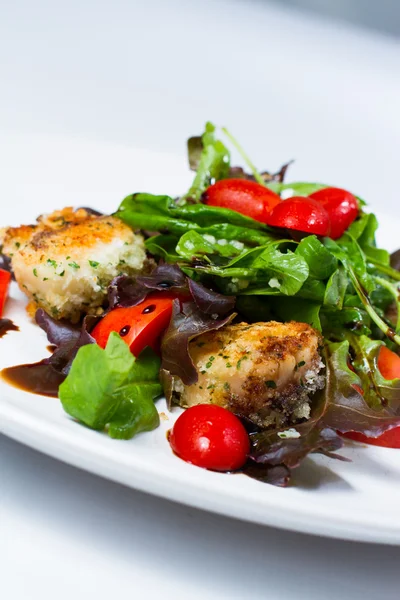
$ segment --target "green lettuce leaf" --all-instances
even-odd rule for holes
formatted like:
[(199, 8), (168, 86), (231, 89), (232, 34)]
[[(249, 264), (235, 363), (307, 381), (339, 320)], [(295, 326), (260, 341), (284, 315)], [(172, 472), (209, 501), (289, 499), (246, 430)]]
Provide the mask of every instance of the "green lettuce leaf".
[[(110, 335), (106, 348), (102, 349), (96, 344), (84, 345), (78, 352), (67, 377), (59, 389), (59, 396), (64, 409), (71, 416), (93, 429), (102, 430), (110, 423), (111, 435), (116, 437), (118, 431), (124, 431), (118, 436), (126, 438), (149, 426), (150, 421), (154, 426), (158, 425), (153, 399), (162, 393), (158, 378), (160, 362), (151, 350), (145, 350), (138, 359), (132, 355), (127, 344), (114, 332)], [(117, 421), (112, 425), (114, 417)]]

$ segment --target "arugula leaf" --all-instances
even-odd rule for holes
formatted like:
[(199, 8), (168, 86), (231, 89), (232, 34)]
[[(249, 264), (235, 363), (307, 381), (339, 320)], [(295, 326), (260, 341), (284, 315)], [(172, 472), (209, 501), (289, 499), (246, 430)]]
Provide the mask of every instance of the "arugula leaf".
[(321, 306), (320, 302), (311, 301), (297, 297), (295, 302), (291, 297), (280, 297), (270, 300), (279, 319), (283, 321), (288, 321), (292, 320), (307, 323), (316, 329), (321, 330), (320, 312)]
[(330, 306), (335, 308), (338, 310), (342, 310), (346, 292), (349, 284), (347, 275), (343, 267), (338, 267), (332, 274), (327, 282), (323, 302), (325, 306)]
[(320, 313), (322, 328), (325, 338), (329, 339), (332, 337), (335, 339), (342, 339), (350, 331), (356, 335), (371, 335), (371, 321), (366, 311), (357, 307), (345, 307), (341, 310), (337, 310), (332, 307), (323, 307)]
[(337, 259), (318, 239), (315, 235), (311, 235), (302, 239), (296, 249), (296, 253), (302, 256), (306, 261), (309, 267), (309, 272), (311, 276), (317, 279), (324, 280), (330, 277), (337, 268), (338, 263)]
[(110, 423), (109, 431), (111, 436), (127, 439), (138, 432), (158, 425), (153, 399), (161, 393), (161, 387), (158, 380), (159, 362), (151, 350), (145, 350), (138, 359), (132, 355), (127, 344), (114, 332), (110, 335), (106, 348), (102, 349), (96, 344), (84, 345), (78, 352), (67, 377), (59, 389), (59, 396), (64, 409), (70, 415), (93, 429), (102, 430)]
[(230, 154), (223, 142), (215, 138), (215, 127), (212, 123), (208, 122), (201, 138), (202, 148), (201, 154), (199, 154), (199, 145), (198, 140), (191, 142), (189, 146), (189, 163), (198, 169), (192, 184), (187, 194), (183, 197), (183, 201), (189, 200), (199, 202), (204, 191), (213, 183), (228, 176), (230, 164)]
[(376, 247), (376, 243), (375, 234), (378, 228), (378, 222), (376, 216), (370, 212), (370, 214), (362, 213), (362, 215), (358, 222), (353, 222), (349, 229), (348, 234), (356, 239), (368, 260), (381, 265), (386, 266), (390, 266), (390, 256), (387, 251)]

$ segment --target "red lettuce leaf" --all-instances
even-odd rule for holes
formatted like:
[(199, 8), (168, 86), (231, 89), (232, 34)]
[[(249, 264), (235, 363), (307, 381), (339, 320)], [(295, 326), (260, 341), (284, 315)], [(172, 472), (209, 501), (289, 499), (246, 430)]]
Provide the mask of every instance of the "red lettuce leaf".
[(189, 342), (196, 337), (207, 332), (217, 330), (231, 322), (236, 317), (235, 313), (223, 318), (214, 318), (200, 311), (195, 302), (186, 302), (182, 303), (178, 300), (174, 300), (173, 305), (173, 314), (168, 328), (162, 339), (161, 346), (162, 361), (161, 368), (165, 371), (169, 372), (170, 375), (179, 377), (185, 385), (191, 385), (197, 382), (198, 378), (198, 374), (189, 353)]

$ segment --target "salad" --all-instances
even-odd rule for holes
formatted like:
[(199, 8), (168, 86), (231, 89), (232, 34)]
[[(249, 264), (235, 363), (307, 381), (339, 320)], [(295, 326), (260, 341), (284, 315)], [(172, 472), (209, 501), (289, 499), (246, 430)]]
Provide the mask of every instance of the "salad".
[[(28, 300), (28, 310), (53, 346), (53, 354), (36, 364), (20, 365), (3, 370), (3, 379), (14, 384), (23, 382), (30, 391), (58, 396), (65, 412), (79, 423), (122, 440), (159, 427), (160, 419), (155, 401), (164, 394), (169, 405), (184, 408), (169, 434), (169, 443), (176, 456), (201, 467), (224, 472), (241, 472), (260, 481), (286, 486), (293, 470), (312, 452), (343, 460), (337, 452), (349, 439), (395, 448), (400, 448), (400, 257), (376, 246), (377, 218), (367, 210), (365, 201), (346, 190), (318, 183), (285, 181), (288, 164), (277, 173), (259, 172), (231, 134), (223, 128), (220, 138), (214, 125), (207, 123), (203, 134), (188, 139), (189, 165), (195, 173), (191, 187), (180, 197), (137, 192), (126, 197), (114, 213), (105, 216), (89, 208), (66, 208), (38, 218), (37, 224), (0, 230), (0, 318), (4, 309), (12, 273)], [(232, 166), (228, 145), (240, 151), (245, 167)], [(13, 328), (6, 318), (0, 320), (0, 331)]]

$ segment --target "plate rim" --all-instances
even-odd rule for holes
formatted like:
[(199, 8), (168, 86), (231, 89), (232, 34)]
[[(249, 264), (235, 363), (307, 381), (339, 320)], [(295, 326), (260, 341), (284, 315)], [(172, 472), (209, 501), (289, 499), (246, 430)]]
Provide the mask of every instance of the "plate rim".
[[(0, 433), (49, 456), (86, 471), (141, 491), (176, 502), (244, 521), (317, 536), (344, 540), (395, 545), (400, 545), (400, 520), (394, 528), (391, 521), (382, 512), (377, 514), (377, 519), (366, 527), (366, 514), (373, 515), (370, 511), (363, 511), (347, 520), (344, 515), (336, 514), (331, 524), (329, 511), (320, 510), (312, 514), (298, 506), (287, 508), (286, 501), (281, 504), (276, 501), (277, 496), (272, 493), (270, 498), (263, 497), (263, 502), (255, 502), (249, 511), (240, 506), (240, 494), (234, 496), (226, 486), (210, 486), (210, 494), (198, 493), (202, 491), (201, 484), (193, 485), (194, 476), (188, 484), (184, 477), (184, 470), (163, 472), (152, 470), (140, 464), (140, 460), (131, 453), (135, 469), (131, 469), (129, 477), (123, 469), (124, 461), (116, 462), (116, 458), (121, 458), (118, 452), (108, 454), (107, 445), (102, 443), (103, 436), (94, 437), (88, 442), (78, 428), (76, 436), (61, 426), (55, 426), (51, 420), (43, 420), (38, 415), (26, 411), (1, 392), (8, 385), (1, 381), (0, 390)], [(146, 157), (165, 156), (175, 161), (179, 155), (145, 149)], [(54, 141), (72, 140), (67, 136), (41, 136)], [(379, 217), (388, 225), (393, 218), (378, 210)], [(140, 148), (110, 144), (114, 147), (141, 152)], [(97, 141), (72, 138), (74, 143), (87, 142), (97, 145)], [(20, 141), (26, 138), (25, 134), (20, 134)], [(36, 139), (36, 135), (30, 134), (29, 139)], [(314, 527), (311, 531), (310, 524), (313, 520)], [(110, 146), (107, 142), (101, 146)], [(107, 455), (107, 462), (102, 460)], [(190, 466), (193, 470), (198, 468)]]

